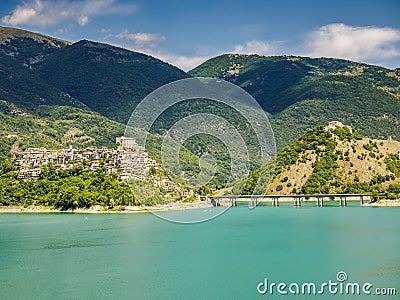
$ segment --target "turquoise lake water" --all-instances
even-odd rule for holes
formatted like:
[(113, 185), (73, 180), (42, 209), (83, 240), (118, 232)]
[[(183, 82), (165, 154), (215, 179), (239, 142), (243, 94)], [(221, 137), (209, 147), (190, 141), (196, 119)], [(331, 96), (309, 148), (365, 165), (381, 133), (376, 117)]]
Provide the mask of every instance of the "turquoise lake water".
[[(394, 208), (347, 207), (300, 207), (258, 207), (252, 210), (245, 207), (235, 207), (213, 220), (197, 224), (183, 225), (167, 222), (149, 213), (129, 214), (0, 214), (0, 299), (298, 299), (400, 299), (400, 209)], [(397, 296), (362, 296), (331, 294), (298, 296), (273, 294), (260, 295), (256, 286), (266, 278), (271, 282), (297, 283), (314, 282), (318, 285), (329, 280), (337, 281), (336, 276), (339, 271), (347, 272), (348, 282), (372, 283), (374, 287), (393, 287), (397, 288)]]

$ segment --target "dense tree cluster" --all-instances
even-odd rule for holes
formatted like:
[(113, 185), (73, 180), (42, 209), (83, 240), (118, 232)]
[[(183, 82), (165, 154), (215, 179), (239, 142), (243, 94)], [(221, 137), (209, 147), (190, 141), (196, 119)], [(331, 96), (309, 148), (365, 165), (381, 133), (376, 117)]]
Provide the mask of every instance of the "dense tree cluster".
[(313, 171), (306, 182), (302, 187), (301, 190), (303, 194), (329, 193), (329, 182), (336, 178), (336, 169), (339, 167), (336, 161), (338, 157), (334, 152), (336, 146), (336, 142), (331, 139), (327, 139), (325, 146), (325, 150), (320, 157), (319, 156), (314, 164)]
[(400, 155), (398, 154), (391, 154), (385, 158), (385, 162), (389, 170), (395, 174), (396, 176), (400, 177)]
[(280, 174), (285, 168), (290, 167), (290, 165), (295, 164), (300, 157), (300, 154), (308, 150), (314, 151), (318, 151), (320, 146), (326, 146), (330, 142), (334, 142), (331, 139), (331, 135), (328, 131), (327, 133), (322, 126), (319, 126), (314, 129), (308, 131), (301, 137), (291, 145), (285, 148), (277, 155), (276, 164), (276, 176)]
[(18, 205), (22, 206), (35, 205), (40, 205), (53, 207), (62, 209), (87, 208), (93, 205), (99, 205), (109, 208), (113, 208), (121, 206), (138, 204), (132, 193), (130, 188), (127, 184), (120, 181), (114, 176), (106, 176), (104, 168), (99, 168), (95, 171), (84, 171), (81, 167), (65, 170), (57, 170), (51, 165), (43, 167), (39, 180), (33, 180), (25, 181), (19, 178), (18, 173), (14, 171), (12, 164), (8, 162), (2, 167), (0, 178), (0, 205)]

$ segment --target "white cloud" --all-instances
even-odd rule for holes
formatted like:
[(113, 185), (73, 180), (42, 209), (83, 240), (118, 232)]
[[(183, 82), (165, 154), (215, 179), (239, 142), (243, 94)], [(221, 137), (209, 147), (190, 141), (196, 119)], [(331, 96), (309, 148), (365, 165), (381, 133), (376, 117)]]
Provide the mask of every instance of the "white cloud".
[(115, 36), (113, 38), (107, 37), (102, 41), (107, 43), (123, 48), (133, 51), (138, 52), (157, 58), (161, 60), (177, 67), (185, 71), (188, 71), (199, 65), (214, 56), (211, 55), (209, 56), (196, 55), (190, 56), (181, 55), (174, 53), (168, 52), (158, 49), (147, 47), (143, 47), (135, 45), (127, 45), (126, 43), (122, 43), (114, 40)]
[(79, 25), (83, 26), (87, 25), (87, 24), (89, 21), (89, 17), (85, 15), (83, 15), (79, 17), (78, 21)]
[[(207, 60), (217, 55), (215, 51), (212, 51), (215, 53), (208, 55), (200, 55), (196, 54), (192, 55), (181, 55), (176, 53), (166, 52), (157, 48), (158, 43), (166, 39), (163, 35), (146, 33), (130, 33), (129, 31), (125, 31), (117, 35), (114, 37), (124, 42), (111, 43), (130, 50), (140, 52), (152, 56), (176, 66), (185, 71), (188, 71), (196, 67)], [(243, 54), (276, 55), (279, 51), (279, 42), (275, 41), (270, 42), (257, 40), (252, 40), (242, 44), (235, 45), (233, 52)], [(220, 54), (224, 53), (223, 51), (219, 51)], [(233, 51), (225, 51), (225, 53), (231, 52)], [(209, 53), (211, 51), (205, 51)]]
[(158, 43), (165, 40), (165, 36), (161, 35), (162, 34), (142, 33), (131, 33), (127, 30), (122, 33), (118, 34), (115, 36), (116, 38), (126, 40), (134, 43), (134, 45), (140, 48), (144, 47), (148, 47), (152, 48), (156, 47)]
[(90, 16), (119, 13), (128, 13), (133, 12), (137, 7), (133, 4), (115, 4), (115, 0), (58, 0), (54, 1), (46, 0), (32, 0), (17, 6), (10, 14), (2, 17), (1, 21), (5, 24), (14, 26), (23, 25), (38, 25), (43, 26), (50, 25), (72, 20), (82, 26), (86, 26), (90, 20)]
[(167, 62), (185, 71), (188, 71), (199, 65), (205, 61), (211, 58), (211, 55), (210, 57), (204, 56), (188, 56), (172, 54), (160, 53), (154, 53), (150, 54), (151, 53), (148, 54), (158, 58), (163, 61)]
[(400, 30), (388, 27), (376, 27), (372, 26), (362, 27), (353, 27), (340, 23), (335, 24), (331, 24), (321, 27), (309, 35), (309, 39), (304, 46), (304, 55), (315, 57), (329, 57), (342, 58), (352, 60), (382, 60), (389, 59), (400, 56), (400, 47), (398, 43), (400, 42)]
[(242, 44), (236, 45), (234, 48), (234, 53), (243, 54), (249, 54), (270, 55), (274, 55), (278, 53), (279, 51), (279, 42), (274, 41), (272, 42), (263, 41), (259, 40), (252, 40)]
[(189, 56), (181, 55), (173, 53), (169, 53), (164, 51), (152, 49), (140, 49), (133, 47), (127, 47), (121, 46), (127, 49), (145, 54), (159, 59), (170, 64), (179, 68), (185, 71), (188, 71), (199, 65), (214, 56), (201, 56), (197, 55)]
[(15, 10), (14, 10), (12, 15), (5, 16), (2, 18), (2, 22), (6, 24), (15, 25), (23, 24), (27, 22), (29, 22), (29, 20), (33, 19), (37, 16), (37, 12), (35, 9), (27, 7), (21, 7)]

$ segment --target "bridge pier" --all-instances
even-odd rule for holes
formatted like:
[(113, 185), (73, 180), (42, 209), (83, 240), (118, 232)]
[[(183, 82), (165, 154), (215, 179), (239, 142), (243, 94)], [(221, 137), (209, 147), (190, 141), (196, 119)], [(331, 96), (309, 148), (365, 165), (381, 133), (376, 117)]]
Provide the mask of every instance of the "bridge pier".
[(317, 204), (316, 202), (317, 206), (318, 207), (323, 207), (324, 203), (323, 205), (323, 197), (318, 196), (316, 197), (317, 199)]
[(272, 200), (272, 206), (279, 206), (279, 202), (278, 197), (273, 197)]
[(251, 208), (255, 208), (258, 204), (260, 198), (258, 197), (251, 197), (249, 203), (249, 207)]
[(294, 206), (296, 207), (300, 207), (301, 205), (301, 197), (295, 197), (294, 200)]
[(249, 203), (249, 208), (254, 208), (255, 207), (254, 203), (254, 199), (255, 198), (251, 197)]

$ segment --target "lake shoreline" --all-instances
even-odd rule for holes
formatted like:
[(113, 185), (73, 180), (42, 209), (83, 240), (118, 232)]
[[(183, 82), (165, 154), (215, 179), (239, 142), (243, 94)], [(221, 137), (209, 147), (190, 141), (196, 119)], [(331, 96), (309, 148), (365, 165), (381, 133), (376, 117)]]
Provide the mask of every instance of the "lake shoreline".
[(380, 207), (400, 207), (400, 199), (396, 199), (398, 200), (379, 200), (375, 202), (369, 203), (364, 204), (363, 206)]
[(90, 214), (113, 213), (141, 213), (153, 211), (168, 211), (173, 210), (175, 211), (191, 209), (207, 208), (212, 207), (211, 203), (203, 202), (190, 202), (186, 203), (178, 202), (173, 202), (173, 203), (154, 205), (156, 206), (126, 206), (119, 209), (107, 209), (101, 206), (93, 206), (89, 208), (80, 208), (64, 210), (58, 209), (52, 207), (40, 206), (31, 205), (27, 207), (21, 206), (0, 206), (0, 213), (75, 213)]

